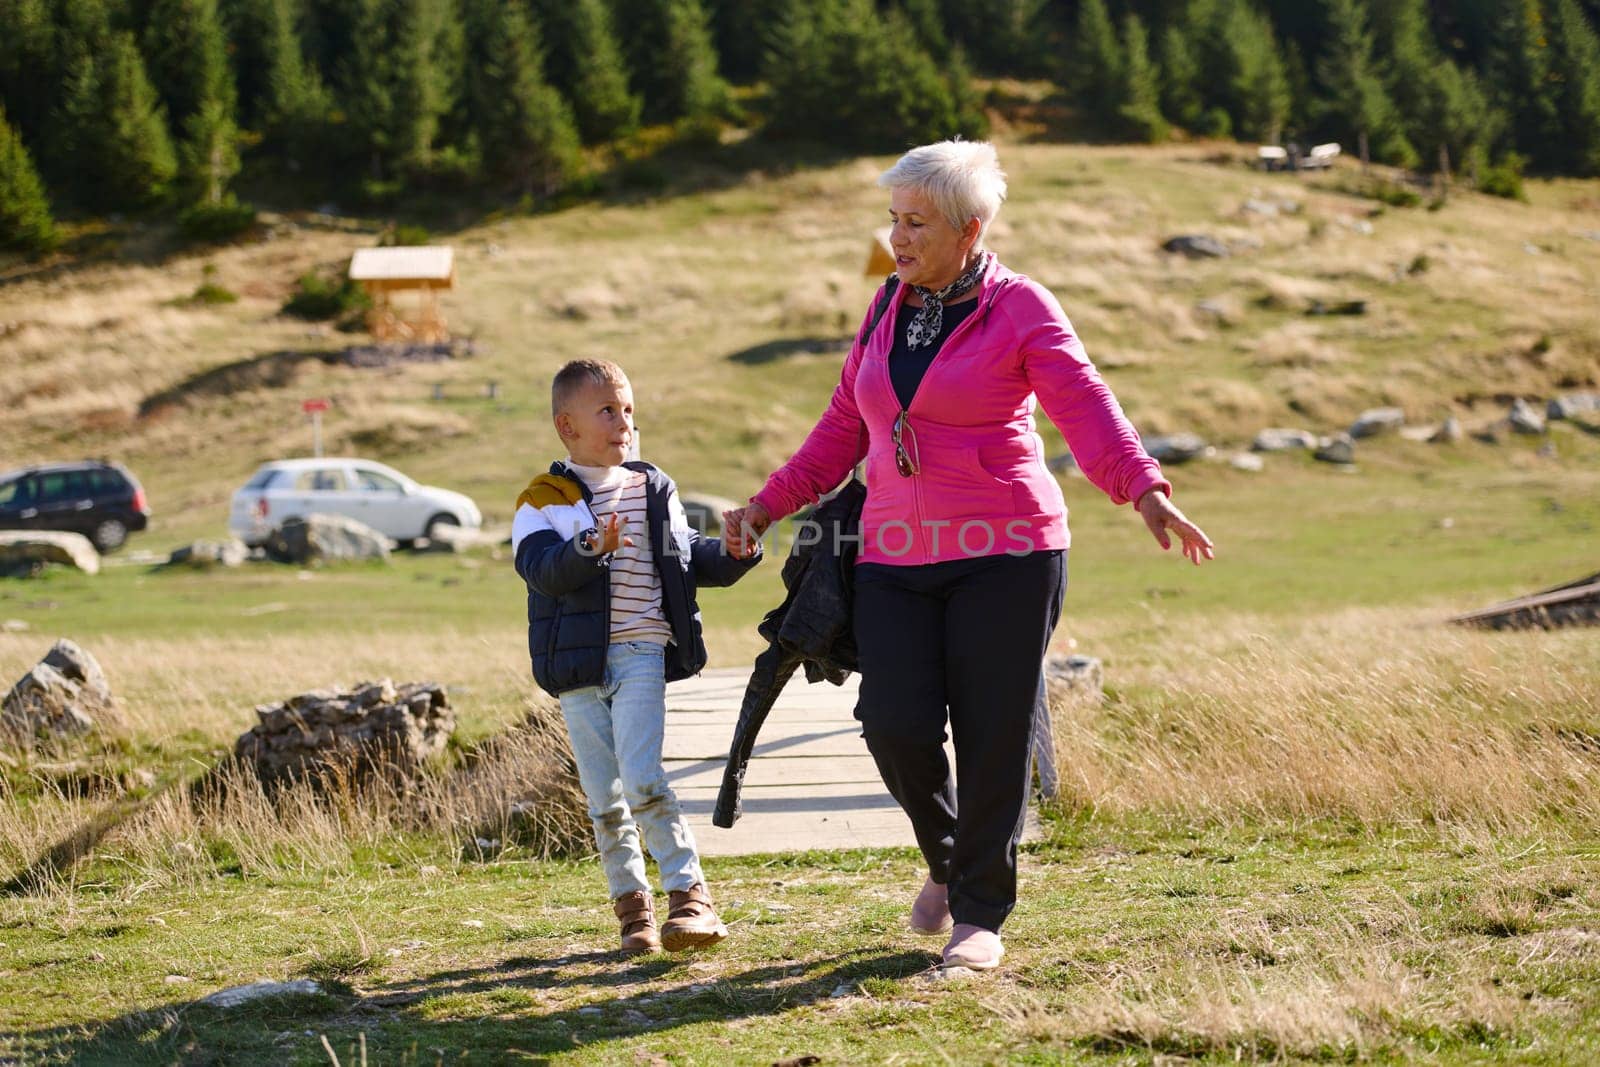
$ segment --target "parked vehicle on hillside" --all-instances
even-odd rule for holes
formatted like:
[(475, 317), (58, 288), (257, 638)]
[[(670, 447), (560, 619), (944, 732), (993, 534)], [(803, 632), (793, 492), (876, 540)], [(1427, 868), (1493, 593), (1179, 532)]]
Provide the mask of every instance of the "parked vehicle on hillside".
[(129, 533), (147, 528), (150, 512), (144, 491), (132, 473), (118, 463), (93, 460), (42, 465), (0, 473), (0, 529), (76, 532), (88, 538), (102, 554), (112, 552), (124, 545)]
[(275, 461), (263, 464), (232, 498), (229, 525), (231, 532), (252, 547), (266, 543), (273, 530), (288, 519), (317, 513), (344, 516), (360, 522), (402, 543), (431, 536), (438, 526), (453, 526), (474, 529), (481, 525), (481, 512), (469, 497), (450, 490), (420, 484), (395, 469), (373, 461), (348, 458), (319, 458)]

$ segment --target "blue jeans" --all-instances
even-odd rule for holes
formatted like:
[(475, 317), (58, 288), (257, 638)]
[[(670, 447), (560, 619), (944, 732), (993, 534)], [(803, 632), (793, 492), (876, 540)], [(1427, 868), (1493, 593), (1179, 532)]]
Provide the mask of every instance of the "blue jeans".
[(704, 880), (690, 829), (668, 784), (662, 763), (665, 707), (664, 647), (650, 642), (621, 642), (608, 647), (604, 684), (562, 693), (560, 702), (612, 899), (635, 890), (649, 891), (639, 836), (659, 865), (665, 890), (684, 890)]

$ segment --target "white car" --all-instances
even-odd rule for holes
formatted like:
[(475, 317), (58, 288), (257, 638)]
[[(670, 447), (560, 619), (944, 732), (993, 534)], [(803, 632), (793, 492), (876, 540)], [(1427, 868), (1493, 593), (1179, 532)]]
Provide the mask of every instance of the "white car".
[(481, 511), (469, 497), (446, 489), (422, 485), (390, 467), (372, 461), (346, 458), (277, 460), (262, 465), (232, 499), (229, 526), (232, 533), (250, 546), (261, 545), (284, 520), (314, 513), (339, 515), (354, 519), (398, 541), (407, 542), (427, 536), (438, 525), (477, 529), (482, 523)]

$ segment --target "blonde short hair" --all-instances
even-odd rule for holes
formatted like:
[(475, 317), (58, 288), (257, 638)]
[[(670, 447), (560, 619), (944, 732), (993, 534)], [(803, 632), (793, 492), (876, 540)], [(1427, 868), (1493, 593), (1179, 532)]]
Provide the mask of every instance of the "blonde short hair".
[(947, 140), (911, 149), (878, 178), (878, 185), (888, 188), (913, 188), (927, 196), (954, 227), (961, 229), (971, 217), (979, 219), (980, 229), (975, 248), (982, 248), (985, 236), (1007, 194), (1006, 176), (999, 166), (995, 148), (990, 142)]
[(560, 415), (575, 395), (582, 389), (592, 384), (628, 385), (628, 379), (620, 366), (608, 360), (600, 359), (581, 359), (568, 362), (555, 375), (552, 382), (552, 415)]

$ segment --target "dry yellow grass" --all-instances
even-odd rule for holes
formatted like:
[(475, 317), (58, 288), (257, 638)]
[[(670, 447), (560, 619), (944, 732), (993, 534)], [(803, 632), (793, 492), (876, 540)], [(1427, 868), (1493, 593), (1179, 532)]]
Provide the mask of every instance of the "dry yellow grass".
[[(1420, 612), (1352, 611), (1299, 623), (1237, 619), (1188, 632), (1182, 645), (1150, 649), (1143, 663), (1118, 662), (1116, 692), (1104, 706), (1066, 704), (1053, 718), (1066, 805), (1106, 816), (1151, 814), (1177, 821), (1347, 819), (1372, 827), (1408, 822), (1466, 826), (1492, 832), (1525, 832), (1544, 827), (1585, 835), (1600, 829), (1600, 766), (1593, 727), (1600, 710), (1600, 657), (1588, 633), (1502, 635), (1443, 628)], [(1092, 643), (1093, 620), (1077, 631)]]

